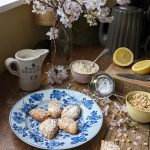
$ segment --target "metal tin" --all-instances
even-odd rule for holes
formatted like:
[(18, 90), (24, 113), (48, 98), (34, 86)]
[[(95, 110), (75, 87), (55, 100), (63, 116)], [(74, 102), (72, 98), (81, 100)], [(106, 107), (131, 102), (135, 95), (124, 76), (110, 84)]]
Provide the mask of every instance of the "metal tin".
[(104, 73), (99, 73), (95, 75), (92, 79), (90, 83), (90, 87), (93, 92), (98, 95), (102, 97), (109, 97), (114, 93), (115, 89), (115, 83), (114, 81), (108, 74)]

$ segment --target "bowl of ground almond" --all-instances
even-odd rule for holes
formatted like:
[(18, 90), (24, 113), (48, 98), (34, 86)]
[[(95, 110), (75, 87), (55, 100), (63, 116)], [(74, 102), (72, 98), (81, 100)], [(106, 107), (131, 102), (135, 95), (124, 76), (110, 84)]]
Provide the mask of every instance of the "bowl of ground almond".
[(138, 122), (142, 123), (146, 123), (150, 122), (150, 93), (141, 91), (134, 91), (129, 93), (128, 93), (126, 97), (126, 101), (127, 109), (128, 113), (132, 119)]

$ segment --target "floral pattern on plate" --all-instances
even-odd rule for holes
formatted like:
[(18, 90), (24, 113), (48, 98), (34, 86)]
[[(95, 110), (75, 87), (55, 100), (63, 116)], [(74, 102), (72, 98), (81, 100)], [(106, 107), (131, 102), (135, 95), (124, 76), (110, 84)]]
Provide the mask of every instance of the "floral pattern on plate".
[[(39, 91), (26, 96), (16, 103), (12, 109), (10, 113), (9, 119), (10, 125), (14, 133), (23, 141), (28, 144), (38, 148), (45, 149), (54, 149), (52, 150), (65, 149), (72, 148), (80, 145), (88, 141), (94, 137), (99, 131), (102, 125), (103, 119), (102, 113), (99, 107), (94, 100), (87, 96), (79, 92), (71, 90), (65, 89), (49, 89), (47, 90)], [(39, 122), (35, 120), (31, 117), (29, 115), (29, 111), (34, 108), (41, 108), (47, 110), (47, 105), (52, 98), (53, 100), (53, 98), (57, 99), (61, 104), (62, 108), (68, 105), (69, 104), (77, 104), (81, 106), (82, 112), (80, 116), (77, 120), (79, 131), (75, 136), (60, 130), (53, 139), (49, 140), (47, 139), (40, 133), (39, 128)]]

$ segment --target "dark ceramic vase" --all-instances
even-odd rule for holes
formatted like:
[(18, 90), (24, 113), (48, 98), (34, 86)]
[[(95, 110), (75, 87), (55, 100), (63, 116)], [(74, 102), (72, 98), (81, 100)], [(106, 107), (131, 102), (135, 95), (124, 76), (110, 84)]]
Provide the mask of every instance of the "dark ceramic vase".
[[(100, 24), (99, 33), (100, 44), (103, 45), (110, 50), (110, 54), (112, 55), (117, 48), (122, 47), (126, 47), (130, 49), (134, 54), (135, 58), (139, 57), (140, 55), (140, 51), (142, 42), (143, 30), (143, 20), (144, 14), (142, 9), (136, 7), (130, 6), (117, 6), (112, 9), (112, 16), (114, 16), (114, 18), (112, 22), (108, 25), (109, 24)], [(105, 29), (104, 31), (105, 26), (108, 26), (108, 32), (106, 33)]]
[(145, 52), (145, 54), (146, 58), (150, 58), (150, 6), (149, 7), (147, 11), (147, 16), (146, 14), (147, 18), (147, 27), (149, 27), (148, 30), (149, 28), (149, 30), (146, 41), (144, 46)]

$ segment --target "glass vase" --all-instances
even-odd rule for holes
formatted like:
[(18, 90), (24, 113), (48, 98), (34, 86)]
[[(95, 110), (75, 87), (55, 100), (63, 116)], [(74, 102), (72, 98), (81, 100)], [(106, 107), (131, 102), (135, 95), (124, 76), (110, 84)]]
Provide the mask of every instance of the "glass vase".
[(72, 40), (72, 29), (68, 28), (65, 28), (64, 25), (60, 24), (59, 27), (58, 33), (58, 37), (54, 40), (51, 41), (51, 60), (53, 65), (69, 65), (72, 60), (72, 53), (73, 49)]

